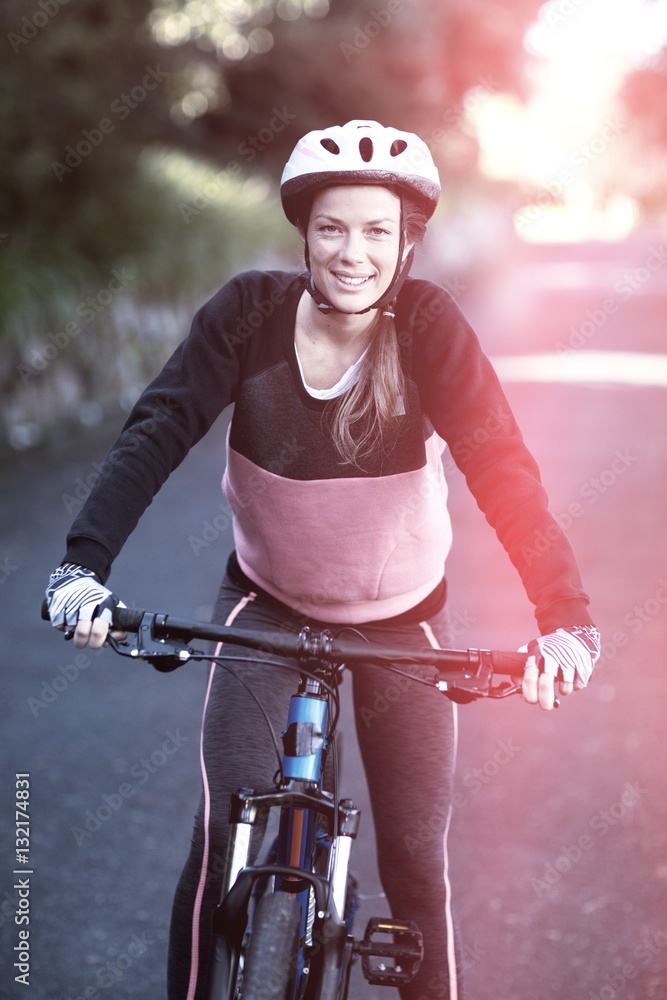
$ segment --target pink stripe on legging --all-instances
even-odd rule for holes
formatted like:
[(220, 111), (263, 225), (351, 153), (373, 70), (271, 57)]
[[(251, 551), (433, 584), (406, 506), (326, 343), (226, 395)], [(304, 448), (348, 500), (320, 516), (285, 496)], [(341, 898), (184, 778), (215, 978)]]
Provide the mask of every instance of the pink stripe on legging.
[[(193, 911), (191, 947), (191, 964), (189, 984), (186, 1000), (194, 1000), (197, 983), (199, 959), (199, 925), (202, 901), (206, 882), (209, 852), (210, 793), (204, 756), (204, 727), (209, 699), (216, 668), (216, 664), (212, 664), (203, 710), (200, 743), (200, 759), (204, 796), (204, 844), (201, 873), (196, 894)], [(243, 598), (230, 614), (224, 625), (230, 626), (243, 608), (257, 596), (253, 591)], [(219, 654), (223, 642), (217, 644), (214, 656)]]
[[(452, 814), (452, 804), (450, 803), (443, 840), (444, 860), (444, 879), (446, 891), (446, 904), (445, 911), (447, 931), (447, 953), (449, 980), (449, 990), (450, 1000), (458, 1000), (458, 991), (453, 919), (451, 905), (451, 886), (449, 876), (449, 863), (447, 847), (447, 843)], [(441, 648), (428, 622), (419, 623), (432, 647), (436, 649)], [(457, 705), (453, 702), (454, 744), (454, 769), (456, 766), (456, 759), (458, 735)]]

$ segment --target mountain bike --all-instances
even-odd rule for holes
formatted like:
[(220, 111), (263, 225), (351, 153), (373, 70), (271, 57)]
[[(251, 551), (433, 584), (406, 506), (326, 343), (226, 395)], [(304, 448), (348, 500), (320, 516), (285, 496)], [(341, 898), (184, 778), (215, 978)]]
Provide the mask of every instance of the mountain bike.
[[(160, 671), (170, 671), (195, 660), (225, 664), (259, 663), (293, 671), (296, 679), (278, 757), (280, 761), (273, 788), (240, 787), (230, 800), (231, 828), (220, 902), (213, 917), (213, 945), (206, 1000), (346, 1000), (352, 964), (360, 958), (365, 979), (375, 985), (399, 986), (415, 978), (423, 956), (422, 934), (411, 919), (371, 917), (361, 938), (354, 938), (353, 920), (357, 904), (356, 882), (349, 868), (351, 848), (359, 827), (360, 811), (349, 798), (338, 798), (335, 736), (340, 714), (339, 687), (344, 671), (359, 663), (383, 665), (390, 672), (433, 687), (454, 701), (467, 702), (482, 698), (504, 698), (521, 691), (518, 680), (494, 682), (494, 675), (522, 676), (527, 654), (473, 649), (461, 650), (394, 647), (369, 642), (356, 628), (353, 636), (303, 629), (298, 633), (271, 633), (181, 619), (170, 615), (117, 607), (112, 627), (129, 635), (123, 642), (110, 637), (109, 644), (119, 655), (147, 661)], [(266, 821), (269, 810), (278, 815), (278, 831), (271, 850), (261, 862), (250, 860), (252, 831)], [(214, 653), (193, 648), (192, 641), (222, 643)], [(229, 645), (252, 651), (248, 657), (219, 651)], [(333, 762), (332, 789), (324, 780), (326, 758)], [(409, 672), (413, 667), (431, 668), (426, 675)]]

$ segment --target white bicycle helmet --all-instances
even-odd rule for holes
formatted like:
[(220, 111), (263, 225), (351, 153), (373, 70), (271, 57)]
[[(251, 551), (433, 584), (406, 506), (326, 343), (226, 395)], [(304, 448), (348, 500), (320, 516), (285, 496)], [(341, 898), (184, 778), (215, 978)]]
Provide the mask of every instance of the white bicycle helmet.
[[(283, 172), (280, 189), (283, 207), (288, 220), (296, 226), (306, 227), (312, 196), (317, 191), (327, 187), (343, 184), (375, 184), (392, 187), (411, 196), (429, 219), (437, 206), (441, 189), (438, 172), (428, 147), (417, 135), (381, 125), (375, 121), (355, 120), (346, 124), (308, 133), (297, 144)], [(388, 289), (380, 299), (362, 312), (390, 306), (408, 276), (414, 253), (412, 249), (403, 263), (404, 235), (402, 230), (396, 269)], [(322, 311), (334, 310), (333, 306), (316, 287), (311, 277), (307, 288)], [(308, 245), (306, 240), (306, 265), (310, 270)]]
[(308, 133), (297, 144), (283, 172), (280, 189), (283, 207), (290, 222), (298, 226), (304, 205), (304, 196), (328, 186), (345, 183), (378, 184), (392, 186), (411, 194), (430, 218), (436, 208), (441, 189), (438, 172), (428, 147), (417, 135), (381, 125), (375, 121), (355, 120), (346, 124)]

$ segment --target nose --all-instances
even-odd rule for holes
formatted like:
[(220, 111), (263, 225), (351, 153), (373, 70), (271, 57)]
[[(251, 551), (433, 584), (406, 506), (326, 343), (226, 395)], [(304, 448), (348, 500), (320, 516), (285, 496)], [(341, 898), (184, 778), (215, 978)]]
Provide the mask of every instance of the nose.
[(362, 242), (363, 239), (362, 234), (352, 231), (348, 231), (340, 250), (340, 256), (341, 262), (361, 262), (364, 258), (364, 254)]

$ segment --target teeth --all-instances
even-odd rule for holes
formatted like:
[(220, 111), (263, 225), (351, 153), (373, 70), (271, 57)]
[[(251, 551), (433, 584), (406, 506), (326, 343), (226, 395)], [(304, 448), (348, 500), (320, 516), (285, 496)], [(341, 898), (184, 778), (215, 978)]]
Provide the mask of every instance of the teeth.
[(367, 277), (355, 278), (350, 277), (341, 275), (337, 275), (337, 278), (344, 283), (350, 285), (359, 285), (365, 283), (368, 279)]

